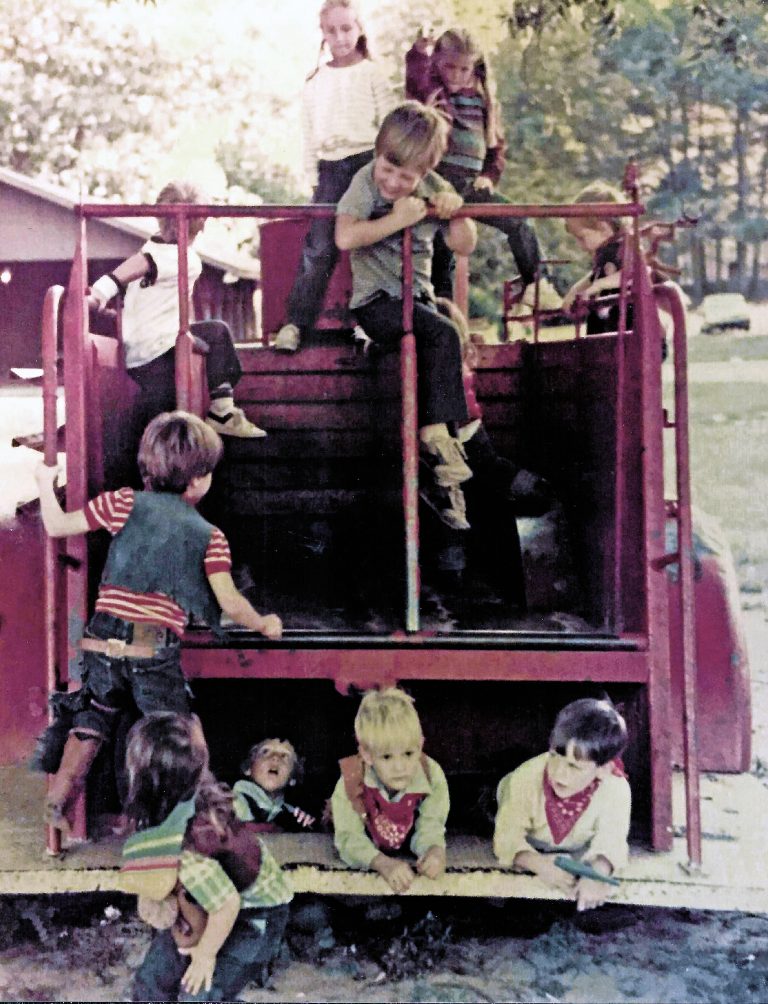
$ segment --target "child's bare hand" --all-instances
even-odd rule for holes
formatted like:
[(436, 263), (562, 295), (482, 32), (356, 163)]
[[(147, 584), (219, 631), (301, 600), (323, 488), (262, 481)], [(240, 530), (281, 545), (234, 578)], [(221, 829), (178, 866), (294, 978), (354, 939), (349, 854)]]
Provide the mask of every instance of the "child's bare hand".
[(476, 177), (473, 183), (473, 188), (478, 191), (482, 190), (492, 192), (494, 189), (494, 185), (491, 179), (486, 176), (481, 175)]
[(569, 894), (575, 899), (577, 881), (575, 877), (555, 865), (554, 861), (550, 856), (541, 855), (536, 867), (536, 874), (547, 885)]
[(374, 860), (373, 865), (394, 892), (399, 893), (407, 892), (415, 878), (415, 874), (407, 862), (388, 857), (382, 853)]
[(88, 308), (100, 313), (106, 311), (106, 303), (102, 303), (102, 301), (92, 294), (90, 293), (86, 295), (85, 301)]
[(465, 201), (456, 192), (443, 191), (436, 194), (430, 201), (435, 213), (442, 219), (448, 219), (454, 215), (463, 205)]
[(283, 625), (280, 617), (274, 614), (267, 614), (262, 619), (262, 625), (260, 629), (260, 633), (269, 640), (279, 640), (282, 636)]
[(188, 994), (197, 995), (201, 990), (209, 991), (211, 987), (217, 958), (216, 954), (212, 954), (199, 950), (199, 945), (188, 949), (179, 949), (180, 954), (190, 956), (190, 963), (182, 978), (182, 987)]
[(35, 469), (34, 474), (37, 483), (40, 490), (47, 489), (53, 490), (55, 487), (56, 480), (60, 472), (60, 467), (57, 465), (50, 466), (40, 462)]
[(582, 912), (602, 905), (608, 897), (608, 892), (609, 888), (606, 884), (587, 877), (583, 877), (578, 880), (576, 888), (577, 911)]
[(446, 856), (445, 849), (436, 845), (429, 848), (422, 857), (417, 860), (416, 869), (418, 873), (430, 879), (434, 880), (440, 877), (444, 873), (446, 866)]
[(422, 199), (415, 196), (403, 196), (395, 201), (392, 212), (400, 230), (420, 222), (425, 217), (427, 210), (426, 202)]

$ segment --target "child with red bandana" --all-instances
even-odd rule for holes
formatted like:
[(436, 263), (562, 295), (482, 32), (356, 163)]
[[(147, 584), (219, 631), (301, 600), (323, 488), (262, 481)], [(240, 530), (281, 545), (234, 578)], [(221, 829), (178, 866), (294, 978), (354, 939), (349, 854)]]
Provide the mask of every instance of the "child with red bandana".
[[(354, 721), (359, 753), (340, 761), (341, 775), (331, 799), (335, 844), (341, 858), (351, 868), (376, 870), (396, 893), (405, 893), (417, 874), (436, 880), (445, 871), (445, 829), (449, 806), (448, 788), (444, 773), (437, 763), (422, 752), (424, 739), (412, 698), (403, 691), (395, 687), (366, 693)], [(417, 857), (414, 866), (399, 854), (407, 848)]]
[(497, 790), (498, 807), (493, 844), (495, 854), (503, 866), (535, 874), (548, 885), (572, 895), (580, 912), (603, 904), (610, 886), (596, 879), (573, 876), (555, 865), (555, 855), (568, 855), (585, 863), (608, 877), (627, 864), (631, 800), (630, 789), (619, 758), (628, 741), (625, 721), (608, 700), (580, 699), (564, 707), (558, 715), (550, 737), (549, 751), (527, 761), (502, 779)]

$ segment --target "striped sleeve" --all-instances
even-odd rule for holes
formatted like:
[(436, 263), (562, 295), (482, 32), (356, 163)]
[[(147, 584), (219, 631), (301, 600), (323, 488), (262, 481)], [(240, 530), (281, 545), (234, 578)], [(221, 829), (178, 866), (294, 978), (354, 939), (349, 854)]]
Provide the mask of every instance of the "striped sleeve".
[(205, 554), (204, 565), (206, 576), (222, 572), (230, 572), (232, 565), (232, 560), (229, 545), (225, 536), (218, 528), (214, 528)]
[(102, 493), (87, 503), (84, 510), (88, 526), (90, 530), (104, 529), (114, 536), (122, 530), (130, 515), (134, 502), (134, 488), (123, 488)]

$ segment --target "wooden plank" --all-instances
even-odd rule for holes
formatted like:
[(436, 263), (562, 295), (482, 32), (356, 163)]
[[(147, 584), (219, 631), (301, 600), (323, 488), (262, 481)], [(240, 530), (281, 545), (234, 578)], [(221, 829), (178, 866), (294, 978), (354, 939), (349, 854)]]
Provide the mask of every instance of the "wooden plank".
[[(703, 840), (703, 868), (697, 872), (688, 868), (684, 838), (677, 835), (671, 853), (653, 853), (634, 847), (621, 887), (612, 891), (612, 901), (630, 904), (712, 910), (737, 910), (768, 914), (768, 848), (756, 820), (768, 815), (768, 789), (752, 775), (707, 775), (702, 778)], [(0, 768), (0, 790), (6, 810), (0, 818), (0, 834), (4, 851), (0, 867), (0, 895), (120, 891), (119, 858), (121, 842), (116, 839), (71, 847), (61, 859), (43, 856), (43, 834), (36, 808), (43, 805), (45, 779), (18, 766)], [(558, 899), (563, 898), (531, 876), (513, 874), (498, 867), (487, 839), (449, 834), (446, 875), (435, 883), (419, 877), (407, 896), (447, 896)], [(345, 869), (333, 849), (331, 837), (324, 834), (266, 835), (270, 848), (288, 871), (296, 893), (388, 896), (393, 895), (378, 874)], [(674, 776), (674, 819), (680, 825), (684, 795), (681, 775)]]

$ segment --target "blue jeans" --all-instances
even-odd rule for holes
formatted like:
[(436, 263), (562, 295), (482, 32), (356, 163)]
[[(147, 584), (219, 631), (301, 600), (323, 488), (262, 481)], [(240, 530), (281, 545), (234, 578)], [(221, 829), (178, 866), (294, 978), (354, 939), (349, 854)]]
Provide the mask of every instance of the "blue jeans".
[[(419, 425), (454, 422), (462, 425), (468, 419), (462, 372), (461, 350), (458, 332), (450, 320), (438, 312), (433, 303), (415, 300), (413, 307), (413, 329), (416, 343), (417, 365)], [(375, 300), (355, 309), (354, 313), (364, 331), (377, 344), (386, 349), (395, 349), (403, 336), (403, 300), (390, 297), (382, 293)]]
[[(477, 221), (501, 231), (505, 235), (524, 287), (534, 282), (537, 270), (543, 275), (547, 271), (541, 267), (541, 251), (534, 228), (525, 219), (510, 217), (491, 217)], [(431, 279), (437, 296), (452, 298), (455, 261), (453, 253), (447, 246), (439, 230), (435, 236), (432, 271)], [(459, 192), (467, 205), (487, 204), (510, 205), (510, 201), (495, 191), (479, 190), (465, 184)]]
[[(165, 629), (165, 643), (152, 658), (116, 658), (97, 652), (83, 652), (82, 688), (78, 693), (84, 708), (75, 712), (71, 730), (106, 739), (111, 736), (119, 711), (132, 709), (134, 705), (142, 715), (155, 711), (172, 711), (189, 714), (189, 691), (182, 672), (180, 660), (180, 638), (171, 629)], [(133, 623), (105, 613), (95, 613), (84, 631), (85, 637), (104, 640), (115, 638), (131, 643), (133, 636)]]
[(181, 991), (181, 979), (189, 963), (189, 957), (180, 955), (169, 930), (157, 931), (134, 980), (132, 1001), (234, 1001), (247, 983), (253, 980), (265, 982), (270, 965), (279, 953), (289, 913), (288, 904), (274, 907), (242, 909), (232, 931), (218, 953), (211, 989), (192, 996)]
[[(288, 298), (286, 313), (287, 322), (294, 324), (304, 332), (313, 328), (319, 314), (326, 291), (339, 256), (335, 241), (335, 218), (313, 219), (304, 243), (298, 271)], [(373, 159), (373, 151), (368, 151), (335, 161), (318, 161), (318, 184), (313, 197), (314, 204), (337, 203), (346, 191), (356, 173)]]

